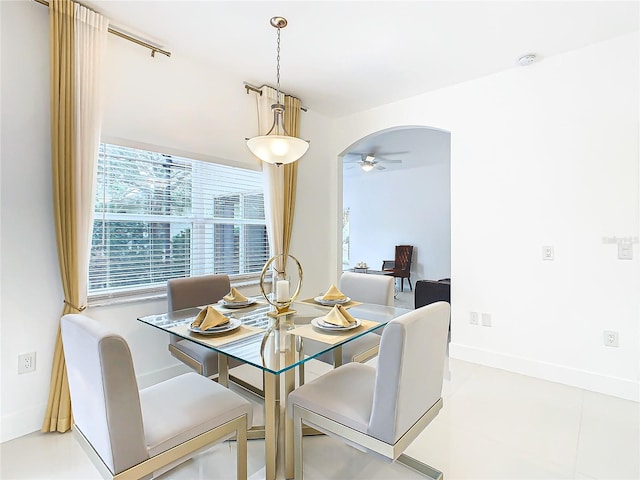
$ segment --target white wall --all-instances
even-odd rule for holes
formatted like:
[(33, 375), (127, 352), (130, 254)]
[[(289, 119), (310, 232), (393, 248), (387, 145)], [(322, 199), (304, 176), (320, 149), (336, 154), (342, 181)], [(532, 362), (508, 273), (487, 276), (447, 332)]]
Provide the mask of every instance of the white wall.
[(357, 172), (344, 178), (343, 208), (350, 208), (350, 263), (351, 267), (364, 260), (371, 269), (380, 270), (383, 260), (394, 259), (395, 245), (409, 244), (414, 246), (411, 271), (412, 285), (418, 279), (437, 279), (450, 277), (451, 240), (450, 229), (451, 222), (450, 207), (450, 165), (448, 151), (444, 156), (428, 163), (428, 165), (414, 168), (386, 171)]
[[(60, 286), (51, 205), (51, 169), (50, 164), (48, 10), (33, 1), (0, 2), (2, 58), (1, 218), (0, 327), (1, 347), (0, 442), (40, 429), (47, 401), (53, 348), (63, 300)], [(186, 154), (195, 157), (260, 168), (248, 151), (243, 138), (257, 134), (254, 97), (245, 93), (242, 78), (231, 78), (178, 55), (150, 57), (149, 51), (109, 34), (106, 68), (103, 138), (124, 140), (132, 144), (154, 146), (165, 152)], [(326, 165), (332, 157), (327, 150), (330, 129), (326, 119), (311, 111), (302, 115), (301, 135), (312, 140), (311, 146), (299, 168), (298, 199), (291, 253), (298, 257), (306, 271), (302, 294), (308, 296), (323, 290), (336, 274), (334, 266), (337, 249), (333, 235), (327, 235), (335, 206), (335, 156), (332, 165)], [(135, 321), (138, 316), (164, 311), (167, 302), (163, 299), (88, 309), (87, 314), (108, 323), (127, 339), (131, 347), (140, 385), (148, 385), (186, 368), (168, 354), (166, 336)], [(33, 351), (37, 353), (36, 372), (17, 375), (17, 354)]]
[[(1, 379), (2, 440), (40, 428), (47, 399), (56, 317), (62, 310), (62, 296), (60, 283), (55, 276), (58, 269), (51, 204), (52, 192), (50, 168), (49, 117), (49, 99), (48, 17), (46, 8), (34, 8), (26, 2), (0, 2), (1, 19), (1, 123), (1, 274), (0, 280), (1, 304)], [(17, 375), (17, 354), (36, 351), (36, 373)]]
[[(638, 237), (640, 220), (638, 123), (638, 37), (635, 33), (522, 67), (339, 119), (334, 138), (337, 152), (372, 132), (399, 125), (426, 125), (451, 131), (452, 304), (452, 356), (639, 401), (640, 275), (638, 243), (634, 244), (634, 260), (618, 260), (616, 246), (603, 244), (603, 236)], [(469, 325), (470, 311), (491, 313), (493, 328)], [(603, 330), (619, 331), (620, 348), (603, 347)], [(555, 261), (541, 261), (542, 245), (555, 246)]]

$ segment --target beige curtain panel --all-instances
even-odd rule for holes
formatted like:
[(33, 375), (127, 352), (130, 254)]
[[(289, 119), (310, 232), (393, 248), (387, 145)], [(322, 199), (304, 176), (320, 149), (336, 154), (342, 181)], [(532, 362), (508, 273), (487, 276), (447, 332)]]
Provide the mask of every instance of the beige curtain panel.
[[(292, 233), (296, 199), (298, 161), (284, 165), (284, 194), (283, 231), (282, 235), (283, 247), (283, 252), (285, 255), (289, 253)], [(300, 99), (287, 95), (285, 97), (285, 115), (284, 119), (285, 127), (290, 136), (299, 137), (301, 103)]]
[[(85, 310), (87, 295), (87, 280), (93, 207), (93, 190), (100, 129), (100, 72), (109, 21), (103, 17), (70, 0), (50, 0), (51, 138), (54, 222), (55, 221), (59, 266), (64, 296), (62, 315)], [(58, 327), (52, 368), (49, 397), (42, 428), (43, 432), (55, 431), (64, 432), (70, 429), (73, 421), (62, 341)]]

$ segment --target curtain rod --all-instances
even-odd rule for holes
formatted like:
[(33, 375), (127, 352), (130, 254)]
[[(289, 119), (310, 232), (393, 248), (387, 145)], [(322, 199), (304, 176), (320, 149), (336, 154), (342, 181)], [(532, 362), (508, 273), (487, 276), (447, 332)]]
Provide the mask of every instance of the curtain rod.
[[(108, 27), (108, 32), (129, 41), (151, 50), (151, 56), (155, 58), (155, 52), (160, 53), (168, 57), (171, 57), (171, 52), (158, 48), (158, 47), (144, 41), (138, 39), (127, 34), (112, 27)], [(42, 5), (49, 7), (49, 2), (46, 0), (33, 0)]]
[[(244, 85), (245, 90), (246, 88), (246, 92), (248, 95), (250, 90), (251, 91), (258, 93), (261, 97), (262, 94), (261, 87), (256, 87), (252, 85), (245, 82)], [(300, 108), (302, 111), (307, 112), (307, 107), (301, 106)], [(266, 86), (270, 86), (268, 85), (263, 85), (263, 87)], [(269, 87), (272, 88), (274, 87)]]

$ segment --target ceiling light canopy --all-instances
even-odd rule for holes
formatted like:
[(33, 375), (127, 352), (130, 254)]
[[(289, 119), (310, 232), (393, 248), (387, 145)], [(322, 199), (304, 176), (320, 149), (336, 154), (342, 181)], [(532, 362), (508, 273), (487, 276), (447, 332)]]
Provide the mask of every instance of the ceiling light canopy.
[[(283, 104), (276, 103), (271, 106), (274, 118), (272, 128), (264, 135), (251, 138), (247, 140), (247, 145), (251, 152), (263, 161), (271, 164), (280, 165), (295, 162), (305, 154), (309, 147), (309, 142), (289, 135), (284, 126), (284, 116), (285, 108)], [(277, 102), (280, 102), (280, 30), (287, 26), (287, 20), (282, 17), (273, 17), (270, 21), (271, 25), (277, 29)]]

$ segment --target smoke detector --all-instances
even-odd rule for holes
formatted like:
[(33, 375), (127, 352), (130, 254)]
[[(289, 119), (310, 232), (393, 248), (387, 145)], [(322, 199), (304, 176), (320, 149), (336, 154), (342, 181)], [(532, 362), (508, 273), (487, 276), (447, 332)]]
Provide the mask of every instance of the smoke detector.
[(536, 59), (536, 55), (534, 54), (528, 54), (521, 56), (518, 60), (518, 64), (521, 66), (525, 66), (529, 65), (535, 61)]

